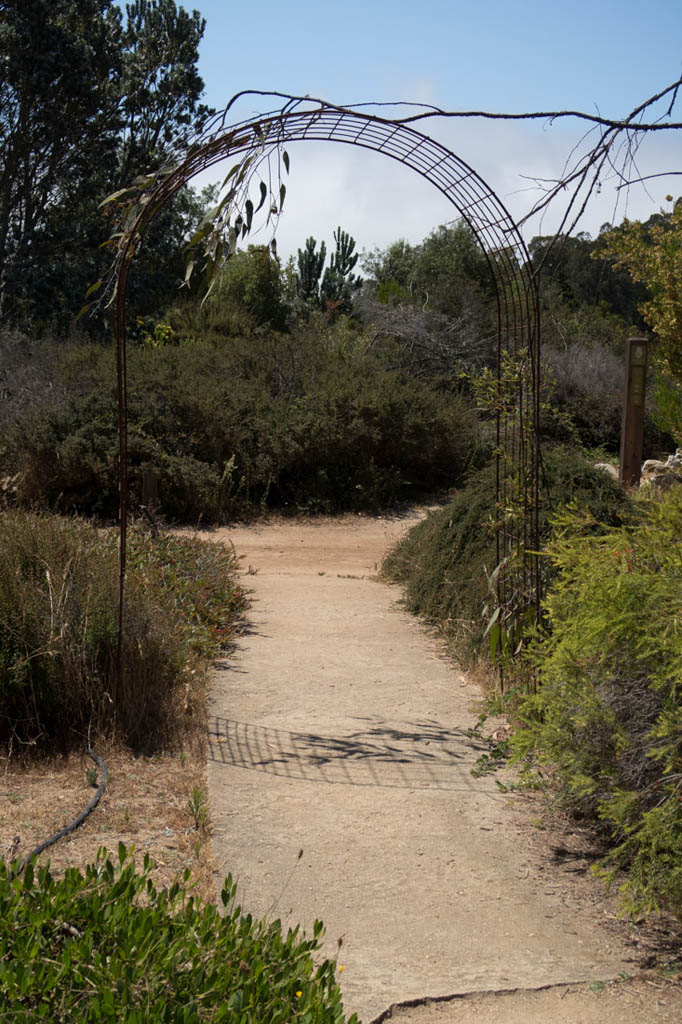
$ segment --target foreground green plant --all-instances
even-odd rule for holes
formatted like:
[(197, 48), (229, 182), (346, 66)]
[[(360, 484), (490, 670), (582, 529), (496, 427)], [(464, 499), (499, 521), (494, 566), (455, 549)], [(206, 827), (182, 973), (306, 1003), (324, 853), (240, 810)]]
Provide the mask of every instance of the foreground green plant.
[(152, 537), (139, 530), (131, 530), (122, 679), (116, 673), (118, 560), (116, 531), (98, 529), (82, 520), (15, 511), (0, 512), (0, 743), (68, 749), (94, 736), (115, 738), (134, 748), (150, 752), (180, 739), (185, 732), (197, 729), (202, 719), (205, 666), (232, 637), (247, 600), (236, 578), (236, 559), (222, 546), (190, 537)]
[(661, 499), (639, 499), (636, 520), (616, 528), (601, 526), (584, 510), (567, 507), (554, 520), (554, 537), (546, 549), (557, 574), (546, 604), (551, 632), (537, 639), (530, 655), (541, 680), (536, 694), (522, 698), (517, 711), (523, 724), (514, 737), (515, 753), (548, 767), (554, 783), (572, 810), (602, 821), (613, 849), (601, 866), (608, 871), (625, 866), (630, 874), (621, 890), (628, 906), (649, 911), (665, 907), (682, 916), (682, 561), (682, 490), (677, 488)]
[[(47, 867), (27, 867), (23, 876), (14, 877), (13, 866), (0, 861), (0, 1003), (4, 1016), (13, 1021), (108, 1022), (119, 1024), (193, 1024), (204, 1021), (232, 1024), (282, 1024), (297, 1021), (307, 1024), (342, 1024), (346, 1020), (332, 960), (314, 960), (324, 930), (318, 921), (310, 939), (296, 928), (284, 934), (280, 922), (254, 920), (235, 904), (236, 887), (228, 875), (222, 891), (223, 915), (212, 905), (203, 905), (192, 895), (189, 872), (169, 888), (156, 889), (150, 877), (152, 863), (147, 856), (139, 873), (122, 843), (115, 863), (103, 849), (83, 873), (71, 867), (56, 881)], [(348, 1024), (357, 1024), (354, 1014)]]

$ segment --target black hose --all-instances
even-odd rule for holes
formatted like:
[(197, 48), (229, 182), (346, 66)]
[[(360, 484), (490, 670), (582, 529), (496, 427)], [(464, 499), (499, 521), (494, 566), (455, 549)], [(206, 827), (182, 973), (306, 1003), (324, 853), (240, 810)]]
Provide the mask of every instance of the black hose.
[(88, 749), (87, 754), (97, 765), (100, 771), (100, 782), (96, 792), (88, 804), (73, 821), (32, 850), (20, 863), (15, 874), (20, 874), (32, 860), (48, 848), (77, 829), (86, 819), (97, 806), (103, 793), (108, 777), (108, 769), (102, 758), (94, 750)]

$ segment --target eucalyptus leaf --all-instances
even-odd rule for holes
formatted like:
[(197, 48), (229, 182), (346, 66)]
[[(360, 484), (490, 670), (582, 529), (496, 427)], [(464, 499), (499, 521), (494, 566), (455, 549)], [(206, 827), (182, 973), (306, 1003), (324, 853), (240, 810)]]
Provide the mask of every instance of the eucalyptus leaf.
[(256, 213), (260, 210), (264, 204), (267, 198), (268, 190), (265, 182), (261, 181), (260, 184), (260, 200), (256, 209)]
[(87, 298), (101, 288), (104, 280), (100, 279), (90, 286), (85, 293), (85, 297)]

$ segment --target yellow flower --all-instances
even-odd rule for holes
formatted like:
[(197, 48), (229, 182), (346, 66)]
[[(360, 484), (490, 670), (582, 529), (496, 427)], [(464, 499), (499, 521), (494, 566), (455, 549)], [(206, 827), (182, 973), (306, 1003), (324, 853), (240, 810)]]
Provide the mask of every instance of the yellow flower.
[(302, 995), (302, 991), (300, 990), (295, 993), (295, 994), (297, 998), (300, 998)]
[(345, 966), (341, 965), (338, 966), (338, 971), (341, 972), (345, 971)]

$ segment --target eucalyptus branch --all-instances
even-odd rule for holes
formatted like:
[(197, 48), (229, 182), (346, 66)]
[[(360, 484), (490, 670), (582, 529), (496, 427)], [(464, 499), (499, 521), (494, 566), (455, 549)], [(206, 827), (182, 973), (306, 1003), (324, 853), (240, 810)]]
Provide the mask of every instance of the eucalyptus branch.
[(616, 186), (617, 191), (635, 184), (639, 184), (651, 180), (663, 177), (682, 176), (682, 171), (666, 171), (662, 172), (654, 173), (635, 178), (624, 180), (620, 185)]
[[(250, 125), (251, 132), (241, 137), (242, 124), (224, 130), (224, 121), (228, 108), (211, 119), (201, 134), (192, 143), (182, 159), (178, 153), (169, 152), (157, 172), (139, 176), (131, 185), (105, 198), (100, 205), (112, 212), (114, 228), (105, 245), (113, 249), (114, 257), (105, 275), (88, 289), (86, 297), (96, 296), (78, 315), (115, 304), (122, 267), (127, 267), (143, 242), (144, 234), (156, 211), (198, 171), (219, 162), (226, 151), (237, 149), (243, 142), (244, 150), (223, 180), (220, 189), (223, 194), (218, 203), (207, 212), (198, 228), (185, 245), (187, 260), (184, 285), (188, 286), (197, 267), (206, 279), (205, 300), (210, 293), (220, 270), (252, 230), (255, 216), (264, 208), (265, 226), (272, 229), (271, 249), (276, 252), (275, 232), (286, 194), (282, 170), (289, 171), (288, 153), (281, 147), (276, 118), (265, 117), (260, 125)], [(251, 198), (255, 187), (259, 197)], [(276, 160), (274, 173), (272, 165), (274, 156)]]

